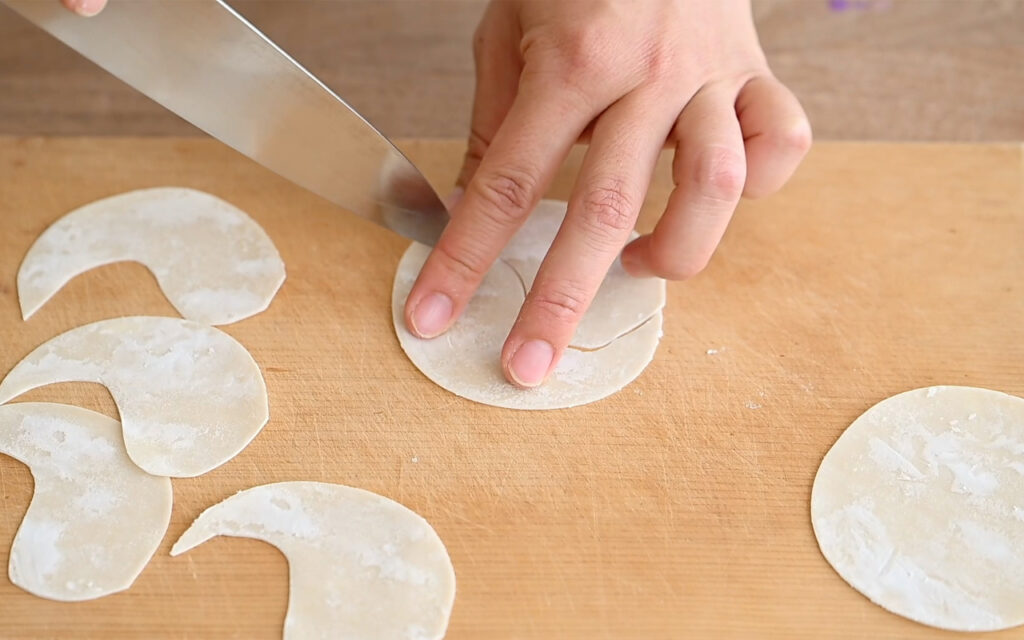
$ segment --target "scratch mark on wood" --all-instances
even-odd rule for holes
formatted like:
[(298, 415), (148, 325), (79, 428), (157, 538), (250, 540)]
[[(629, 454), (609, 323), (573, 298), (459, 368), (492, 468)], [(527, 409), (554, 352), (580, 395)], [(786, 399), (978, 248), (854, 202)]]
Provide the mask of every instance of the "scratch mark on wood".
[(565, 564), (553, 552), (550, 548), (547, 551), (549, 564), (556, 569), (556, 575), (561, 587), (561, 591), (567, 599), (567, 609), (574, 613), (577, 611), (576, 602), (573, 596), (573, 589), (571, 589), (566, 578)]
[(402, 459), (398, 459), (398, 464), (397, 495), (397, 499), (400, 503), (404, 498), (403, 486), (404, 484), (404, 471), (405, 465)]
[(314, 418), (312, 421), (319, 463), (319, 478), (321, 481), (325, 480), (325, 467), (323, 450), (321, 442), (319, 425), (318, 420)]
[(764, 476), (757, 450), (753, 449), (749, 450), (749, 456), (744, 454), (739, 448), (733, 449), (733, 454), (746, 465), (749, 469), (753, 471), (756, 476), (760, 477)]
[(449, 509), (443, 503), (439, 502), (435, 505), (443, 514), (453, 519), (484, 531), (492, 535), (496, 535), (495, 531), (481, 522), (477, 522)]

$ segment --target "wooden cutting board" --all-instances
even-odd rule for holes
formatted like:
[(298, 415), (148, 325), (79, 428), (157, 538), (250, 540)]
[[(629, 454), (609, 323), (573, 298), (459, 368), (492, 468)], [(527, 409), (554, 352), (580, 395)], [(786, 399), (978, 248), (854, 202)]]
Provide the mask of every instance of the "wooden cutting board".
[[(429, 519), (449, 548), (459, 579), (449, 638), (936, 638), (942, 634), (888, 613), (853, 591), (829, 567), (817, 549), (809, 521), (809, 493), (819, 460), (846, 426), (873, 403), (904, 390), (934, 384), (980, 385), (1024, 396), (1024, 163), (1021, 146), (819, 144), (784, 192), (762, 201), (743, 203), (711, 268), (690, 282), (670, 284), (664, 339), (648, 371), (618, 395), (576, 410), (516, 412), (473, 404), (434, 386), (409, 363), (397, 344), (390, 320), (390, 282), (406, 241), (338, 210), (213, 141), (169, 139), (0, 139), (0, 375), (35, 346), (60, 332), (94, 320), (129, 314), (175, 315), (146, 270), (137, 264), (114, 264), (77, 277), (27, 322), (20, 320), (14, 282), (20, 260), (37, 235), (61, 214), (89, 201), (131, 189), (163, 185), (191, 186), (223, 197), (250, 213), (274, 239), (287, 265), (288, 279), (267, 312), (224, 329), (249, 348), (264, 371), (270, 394), (272, 421), (241, 455), (204, 477), (174, 481), (175, 509), (164, 544), (130, 591), (95, 601), (67, 605), (33, 597), (0, 578), (0, 638), (279, 638), (286, 604), (286, 562), (274, 548), (251, 540), (218, 538), (177, 559), (166, 555), (171, 544), (202, 509), (248, 486), (284, 480), (319, 480), (361, 487), (396, 499)], [(0, 564), (6, 565), (11, 541), (32, 493), (28, 468), (0, 455)], [(402, 145), (442, 190), (451, 185), (461, 157), (460, 142), (410, 141)], [(61, 384), (33, 391), (20, 399), (61, 401), (117, 414), (105, 390), (97, 385)], [(671, 184), (666, 163), (661, 164), (641, 226), (648, 229)], [(578, 154), (551, 191), (566, 198)], [(1022, 637), (1021, 629), (992, 637)]]

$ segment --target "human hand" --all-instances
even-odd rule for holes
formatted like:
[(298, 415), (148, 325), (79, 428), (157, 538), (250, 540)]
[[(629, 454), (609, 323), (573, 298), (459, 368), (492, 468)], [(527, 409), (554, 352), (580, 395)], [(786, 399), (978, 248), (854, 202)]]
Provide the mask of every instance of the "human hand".
[(62, 4), (67, 8), (76, 13), (83, 16), (90, 17), (99, 13), (104, 7), (107, 0), (61, 0)]
[[(404, 317), (411, 332), (425, 339), (441, 335), (458, 318), (501, 250), (544, 194), (560, 164), (578, 138), (589, 139), (589, 148), (570, 199), (567, 217), (548, 253), (501, 353), (507, 379), (523, 388), (539, 385), (553, 369), (620, 250), (624, 267), (633, 275), (683, 279), (701, 272), (716, 249), (741, 195), (757, 197), (780, 189), (802, 159), (812, 142), (809, 122), (795, 97), (771, 74), (757, 39), (748, 0), (563, 0), (556, 2), (492, 0), (474, 37), (477, 81), (468, 151), (458, 183), (465, 191), (453, 206), (452, 219), (423, 268), (407, 300)], [(636, 239), (623, 250), (643, 202), (658, 155), (666, 142), (675, 146), (673, 169), (675, 188), (653, 233)]]

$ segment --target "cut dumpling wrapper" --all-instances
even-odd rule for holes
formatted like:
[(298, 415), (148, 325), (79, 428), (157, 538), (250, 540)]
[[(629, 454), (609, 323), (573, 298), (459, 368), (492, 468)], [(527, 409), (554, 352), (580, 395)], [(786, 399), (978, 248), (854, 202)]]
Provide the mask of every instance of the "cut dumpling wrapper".
[(483, 404), (516, 409), (552, 409), (576, 406), (599, 400), (617, 391), (636, 378), (651, 361), (661, 336), (662, 312), (665, 302), (665, 281), (658, 279), (636, 279), (628, 275), (617, 258), (560, 362), (544, 386), (528, 390), (517, 389), (506, 381), (500, 368), (501, 349), (543, 259), (566, 213), (566, 202), (543, 200), (495, 263), (462, 316), (446, 334), (431, 340), (418, 339), (406, 330), (403, 315), (405, 301), (431, 249), (418, 243), (410, 246), (399, 263), (392, 296), (393, 320), (400, 344), (414, 365), (436, 384), (460, 396)]
[(103, 415), (78, 407), (45, 403), (19, 403), (0, 406), (0, 451), (28, 465), (35, 482), (32, 500), (12, 544), (8, 572), (14, 585), (38, 596), (61, 601), (91, 600), (129, 588), (158, 547), (169, 523), (173, 498), (170, 479), (149, 475), (138, 468), (127, 456), (118, 422)]
[(64, 215), (39, 236), (24, 258), (18, 274), (18, 293), (23, 316), (26, 320), (72, 278), (95, 267), (122, 261), (135, 261), (146, 265), (173, 306), (186, 318), (211, 325), (231, 323), (264, 311), (285, 279), (285, 267), (276, 248), (261, 227), (245, 213), (221, 199), (193, 189), (165, 187), (134, 191), (93, 202)]
[(885, 609), (929, 626), (962, 631), (989, 631), (1024, 624), (1024, 469), (1024, 399), (989, 390), (965, 387), (939, 386), (906, 392), (881, 401), (854, 421), (825, 456), (814, 482), (811, 499), (812, 523), (822, 554), (846, 582)]
[(422, 517), (394, 501), (360, 489), (317, 482), (282, 482), (247, 489), (204, 511), (174, 545), (170, 555), (177, 556), (218, 535), (251, 538), (267, 542), (278, 548), (288, 559), (290, 579), (289, 604), (284, 626), (285, 639), (337, 638), (429, 640), (444, 637), (455, 594), (455, 574), (446, 550), (438, 535)]
[(32, 389), (52, 383), (73, 381), (101, 383), (108, 388), (119, 410), (128, 454), (137, 465), (150, 474), (187, 478), (205, 473), (232, 458), (257, 435), (269, 418), (267, 391), (257, 364), (243, 346), (221, 330), (188, 320), (140, 316), (99, 321), (60, 334), (34, 350), (10, 371), (0, 384), (0, 404)]
[[(664, 280), (653, 278), (635, 279), (627, 274), (617, 259), (610, 268), (588, 311), (577, 328), (571, 346), (580, 349), (599, 349), (661, 312), (665, 304), (666, 289)], [(501, 254), (501, 260), (522, 278), (521, 289), (530, 290), (543, 260), (557, 234), (566, 213), (566, 203), (562, 201), (542, 200), (526, 223), (511, 239)], [(639, 236), (634, 231), (632, 238)]]

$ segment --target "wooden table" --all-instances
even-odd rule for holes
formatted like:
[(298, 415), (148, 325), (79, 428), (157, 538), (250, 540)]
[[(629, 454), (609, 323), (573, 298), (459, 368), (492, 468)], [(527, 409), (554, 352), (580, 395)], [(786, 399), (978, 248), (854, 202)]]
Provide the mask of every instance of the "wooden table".
[[(0, 139), (0, 373), (49, 336), (84, 323), (121, 314), (173, 314), (144, 267), (125, 263), (94, 270), (75, 279), (27, 323), (20, 320), (14, 283), (19, 260), (37, 235), (60, 214), (94, 199), (142, 186), (181, 185), (211, 191), (250, 212), (275, 240), (288, 267), (288, 280), (267, 312), (227, 328), (261, 363), (270, 391), (272, 420), (254, 443), (228, 464), (200, 478), (174, 481), (175, 508), (166, 540), (131, 591), (88, 603), (62, 604), (35, 598), (0, 578), (0, 636), (7, 638), (278, 638), (286, 601), (286, 564), (279, 552), (259, 542), (220, 537), (177, 559), (166, 555), (171, 544), (201, 510), (243, 488), (280, 480), (318, 480), (359, 486), (396, 499), (428, 518), (448, 545), (460, 582), (449, 638), (937, 638), (943, 634), (887, 613), (848, 587), (822, 559), (807, 516), (810, 485), (822, 455), (856, 415), (886, 396), (924, 385), (965, 383), (1024, 395), (1024, 155), (1020, 146), (819, 144), (786, 190), (761, 202), (744, 202), (711, 268), (690, 282), (670, 285), (664, 339), (650, 368), (615, 397), (577, 409), (551, 412), (514, 412), (472, 404), (434, 386), (409, 363), (397, 344), (390, 322), (391, 277), (406, 242), (338, 210), (208, 139)], [(31, 495), (32, 478), (24, 466), (0, 455), (0, 566)], [(419, 141), (402, 145), (439, 186), (450, 185), (459, 162), (460, 143)], [(61, 384), (34, 391), (21, 399), (64, 401), (112, 413), (107, 392), (97, 385)], [(662, 163), (642, 225), (648, 226), (670, 183)], [(576, 156), (552, 192), (564, 198)], [(1022, 637), (1020, 629), (991, 637)]]

